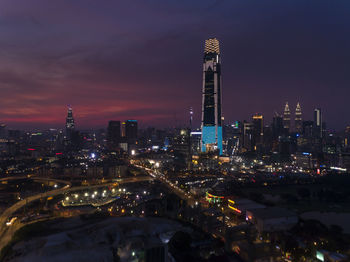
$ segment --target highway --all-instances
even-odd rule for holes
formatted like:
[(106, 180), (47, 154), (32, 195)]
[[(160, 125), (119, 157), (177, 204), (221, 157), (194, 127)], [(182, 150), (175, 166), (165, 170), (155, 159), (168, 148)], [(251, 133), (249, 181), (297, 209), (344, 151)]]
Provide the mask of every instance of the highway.
[(40, 177), (34, 176), (11, 176), (13, 177), (8, 177), (2, 178), (1, 177), (0, 182), (13, 180), (26, 179), (31, 179), (35, 181), (52, 182), (60, 184), (65, 184), (71, 186), (71, 182), (64, 180), (57, 179), (51, 178)]
[[(193, 206), (198, 203), (192, 196), (167, 179), (166, 179), (165, 175), (157, 171), (155, 171), (149, 168), (134, 164), (135, 166), (144, 170), (151, 176), (156, 179), (157, 179), (162, 182), (168, 187), (177, 195), (182, 199), (187, 201), (188, 206)], [(205, 231), (209, 233), (214, 237), (216, 238), (220, 238), (221, 240), (225, 241), (224, 233), (213, 230), (208, 232), (206, 228), (201, 228)], [(230, 220), (230, 222), (226, 222), (224, 223), (228, 226), (236, 225), (237, 224), (233, 224)], [(202, 225), (198, 225), (196, 226), (202, 227)], [(217, 219), (221, 222), (221, 221), (218, 217)]]
[(144, 170), (152, 177), (159, 180), (169, 188), (170, 188), (172, 192), (173, 192), (177, 195), (182, 199), (187, 201), (188, 205), (189, 205), (193, 206), (195, 203), (196, 202), (192, 196), (188, 193), (183, 190), (166, 178), (164, 174), (162, 174), (159, 172), (143, 166), (134, 164), (134, 166), (140, 168)]
[[(5, 210), (0, 216), (0, 250), (7, 244), (10, 239), (8, 235), (10, 235), (12, 236), (15, 231), (13, 229), (9, 230), (11, 227), (6, 226), (6, 223), (13, 215), (18, 210), (31, 202), (44, 198), (53, 197), (58, 195), (67, 193), (72, 191), (87, 190), (95, 188), (113, 185), (116, 183), (121, 184), (129, 183), (142, 182), (153, 180), (150, 176), (143, 176), (142, 177), (138, 177), (122, 178), (115, 181), (102, 184), (95, 185), (89, 186), (84, 186), (70, 187), (70, 185), (67, 185), (61, 188), (42, 193), (28, 197), (16, 203), (10, 207)], [(10, 234), (5, 234), (9, 231)]]

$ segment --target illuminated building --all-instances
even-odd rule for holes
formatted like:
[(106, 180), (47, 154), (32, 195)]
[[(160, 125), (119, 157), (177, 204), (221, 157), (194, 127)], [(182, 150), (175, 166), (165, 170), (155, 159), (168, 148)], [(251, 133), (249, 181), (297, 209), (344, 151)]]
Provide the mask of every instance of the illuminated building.
[(73, 116), (73, 111), (71, 107), (69, 106), (68, 105), (68, 110), (66, 120), (66, 134), (68, 138), (70, 138), (75, 128), (75, 124)]
[(283, 126), (286, 132), (289, 133), (290, 127), (290, 111), (289, 106), (287, 101), (284, 109), (283, 120)]
[(223, 202), (225, 197), (224, 196), (220, 196), (212, 194), (213, 193), (206, 192), (206, 199), (209, 203), (214, 204)]
[(190, 110), (189, 114), (190, 112), (190, 131), (192, 131), (192, 125), (193, 117), (194, 111), (193, 113), (193, 109), (191, 106)]
[(306, 169), (308, 169), (312, 168), (312, 154), (307, 152), (296, 152), (295, 155), (295, 161), (297, 166)]
[(182, 129), (177, 131), (179, 131), (179, 132), (173, 139), (173, 150), (182, 156), (190, 161), (191, 157), (190, 156), (190, 133), (189, 129)]
[(245, 151), (249, 151), (253, 150), (253, 141), (252, 143), (253, 137), (253, 127), (254, 127), (252, 123), (244, 122), (243, 125), (243, 148)]
[(314, 111), (314, 136), (320, 138), (322, 138), (323, 125), (322, 124), (322, 112), (320, 108), (316, 108)]
[(257, 144), (261, 144), (263, 141), (263, 132), (264, 126), (263, 119), (263, 115), (259, 114), (254, 114), (252, 118), (253, 124), (253, 143), (255, 147)]
[(266, 206), (255, 202), (249, 199), (241, 198), (239, 199), (228, 199), (228, 208), (233, 211), (234, 211), (235, 214), (245, 216), (247, 211), (247, 210), (265, 208)]
[(294, 121), (295, 127), (295, 132), (300, 133), (298, 134), (302, 133), (303, 129), (302, 116), (302, 112), (301, 107), (299, 102), (298, 102), (296, 107), (295, 116), (295, 123)]
[(228, 202), (228, 207), (232, 210), (239, 214), (243, 213), (241, 212), (243, 211), (238, 208), (234, 206), (235, 202), (235, 201), (229, 199)]
[(242, 136), (241, 129), (242, 129), (242, 125), (239, 121), (235, 121), (235, 122), (231, 124), (227, 124), (223, 125), (223, 142), (224, 152), (225, 152), (230, 155), (237, 153), (238, 151), (241, 147), (241, 143), (243, 140), (241, 136)]
[(107, 143), (110, 150), (111, 148), (111, 150), (119, 148), (119, 144), (121, 141), (121, 126), (120, 121), (109, 121), (107, 131)]
[(221, 113), (221, 67), (219, 41), (215, 38), (210, 38), (205, 41), (205, 45), (203, 67), (203, 76), (202, 99), (202, 118), (201, 127), (202, 131), (201, 142), (201, 151), (206, 152), (219, 150), (220, 156), (222, 153), (222, 127), (221, 120), (222, 122)]
[(201, 150), (200, 146), (201, 140), (201, 134), (203, 134), (199, 131), (192, 131), (190, 134), (190, 138), (191, 154), (198, 154)]

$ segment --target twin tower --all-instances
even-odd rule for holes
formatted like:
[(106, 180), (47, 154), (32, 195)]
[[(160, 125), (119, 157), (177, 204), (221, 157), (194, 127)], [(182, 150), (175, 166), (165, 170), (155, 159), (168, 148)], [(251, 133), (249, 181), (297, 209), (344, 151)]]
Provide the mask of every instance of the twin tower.
[[(302, 112), (301, 108), (300, 103), (297, 103), (296, 110), (295, 109), (294, 127), (295, 127), (294, 131), (298, 133), (302, 133), (303, 126), (302, 121)], [(285, 130), (291, 131), (291, 116), (289, 106), (287, 101), (284, 109), (283, 120), (283, 126)]]

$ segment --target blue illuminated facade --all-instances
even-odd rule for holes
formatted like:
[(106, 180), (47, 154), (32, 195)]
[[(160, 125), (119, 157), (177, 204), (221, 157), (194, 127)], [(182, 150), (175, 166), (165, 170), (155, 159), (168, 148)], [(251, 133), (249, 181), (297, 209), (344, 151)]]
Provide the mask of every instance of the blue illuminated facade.
[(202, 152), (206, 152), (210, 150), (207, 147), (207, 145), (216, 145), (213, 147), (216, 147), (219, 151), (219, 152), (221, 156), (223, 152), (222, 151), (223, 148), (222, 143), (222, 128), (220, 125), (218, 128), (217, 135), (218, 135), (216, 140), (216, 127), (214, 126), (203, 126), (202, 129), (202, 146), (201, 150)]
[(219, 41), (215, 38), (210, 38), (205, 41), (205, 45), (203, 65), (203, 76), (202, 99), (202, 120), (201, 127), (202, 131), (201, 144), (201, 152), (219, 151), (220, 155), (223, 153), (222, 140), (221, 105), (221, 69)]

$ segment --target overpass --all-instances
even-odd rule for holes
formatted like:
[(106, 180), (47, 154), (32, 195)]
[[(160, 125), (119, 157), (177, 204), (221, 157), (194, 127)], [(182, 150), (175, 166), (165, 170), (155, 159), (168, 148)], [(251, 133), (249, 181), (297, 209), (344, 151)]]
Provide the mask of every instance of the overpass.
[(0, 182), (7, 181), (15, 180), (26, 179), (31, 179), (35, 181), (46, 182), (51, 182), (61, 184), (65, 184), (71, 186), (71, 182), (64, 180), (57, 179), (51, 178), (42, 177), (30, 176), (14, 176), (12, 177), (8, 177), (2, 178), (1, 177)]
[[(5, 210), (0, 216), (0, 250), (7, 244), (2, 241), (5, 237), (4, 236), (8, 228), (6, 225), (6, 223), (10, 217), (11, 218), (15, 212), (22, 208), (26, 205), (34, 201), (44, 198), (52, 197), (63, 194), (73, 191), (76, 191), (96, 188), (114, 185), (117, 183), (118, 184), (141, 182), (150, 181), (154, 179), (146, 175), (141, 177), (134, 177), (124, 178), (118, 179), (113, 182), (111, 182), (89, 186), (84, 186), (70, 187), (70, 185), (67, 185), (61, 188), (49, 191), (32, 196), (26, 198), (22, 200), (17, 202), (13, 205)], [(8, 237), (5, 238), (8, 239)]]

